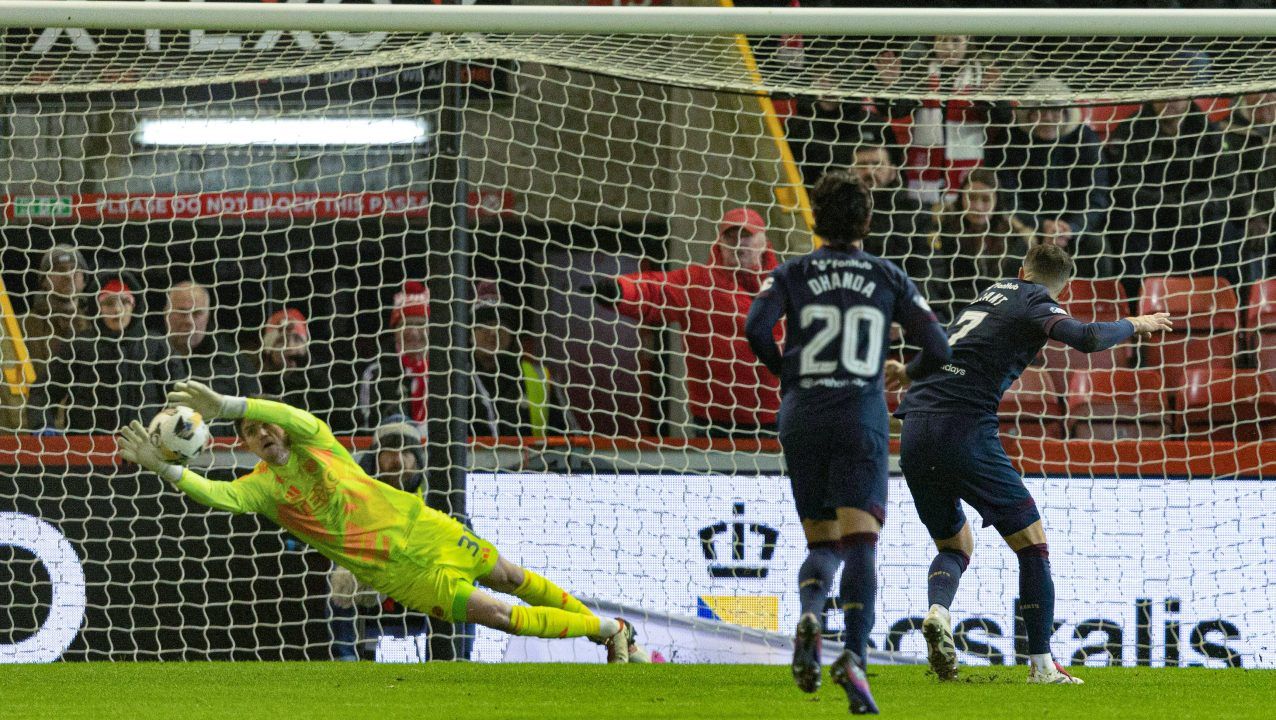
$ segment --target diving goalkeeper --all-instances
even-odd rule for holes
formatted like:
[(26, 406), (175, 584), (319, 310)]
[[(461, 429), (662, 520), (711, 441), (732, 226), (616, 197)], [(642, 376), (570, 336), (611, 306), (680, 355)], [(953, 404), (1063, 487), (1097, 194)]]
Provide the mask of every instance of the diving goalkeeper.
[[(586, 637), (606, 647), (608, 663), (640, 662), (646, 654), (633, 643), (633, 626), (623, 619), (600, 618), (553, 582), (500, 556), (496, 548), (450, 517), (426, 506), (421, 498), (369, 478), (323, 422), (308, 413), (274, 401), (220, 395), (199, 382), (178, 382), (168, 397), (169, 404), (190, 407), (208, 420), (234, 418), (243, 446), (261, 460), (251, 472), (232, 482), (211, 481), (188, 469), (166, 462), (138, 420), (121, 429), (118, 444), (120, 457), (157, 474), (202, 504), (236, 513), (259, 512), (353, 573), (358, 580), (408, 607), (451, 622), (471, 622), (516, 635), (549, 638)], [(519, 597), (529, 606), (513, 606), (477, 588), (476, 584)]]

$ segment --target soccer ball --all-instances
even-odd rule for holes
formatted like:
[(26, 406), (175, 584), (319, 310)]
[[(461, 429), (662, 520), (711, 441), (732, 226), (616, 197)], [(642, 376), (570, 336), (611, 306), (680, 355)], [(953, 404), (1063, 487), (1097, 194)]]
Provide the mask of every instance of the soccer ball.
[(165, 408), (153, 418), (148, 427), (149, 441), (161, 450), (166, 460), (171, 463), (186, 464), (195, 458), (208, 444), (211, 438), (210, 430), (199, 413), (188, 407)]

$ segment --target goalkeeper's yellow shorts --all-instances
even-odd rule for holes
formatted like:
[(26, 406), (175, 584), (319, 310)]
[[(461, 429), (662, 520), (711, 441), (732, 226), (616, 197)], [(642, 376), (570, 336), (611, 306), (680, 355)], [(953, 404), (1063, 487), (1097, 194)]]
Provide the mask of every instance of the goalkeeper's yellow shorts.
[(380, 574), (383, 581), (377, 584), (379, 590), (409, 608), (449, 622), (465, 621), (467, 601), (475, 588), (475, 581), (491, 572), (498, 560), (498, 552), (494, 545), (478, 536), (454, 519), (440, 513), (428, 513), (419, 517), (407, 540), (407, 545)]

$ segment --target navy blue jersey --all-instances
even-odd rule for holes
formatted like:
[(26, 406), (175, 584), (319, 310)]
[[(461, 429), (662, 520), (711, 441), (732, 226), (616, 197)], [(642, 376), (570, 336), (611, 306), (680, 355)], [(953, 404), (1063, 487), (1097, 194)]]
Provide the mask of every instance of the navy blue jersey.
[[(911, 340), (922, 343), (923, 353), (936, 368), (948, 354), (944, 335), (931, 310), (910, 279), (894, 264), (857, 249), (847, 252), (824, 247), (776, 267), (753, 302), (745, 330), (756, 356), (781, 378), (783, 405), (806, 415), (835, 411), (846, 416), (860, 416), (885, 430), (886, 419), (882, 367), (889, 348), (892, 321), (900, 323)], [(787, 318), (783, 354), (774, 341), (773, 328), (781, 317)]]
[(949, 328), (949, 342), (952, 347), (952, 359), (936, 372), (913, 383), (896, 413), (901, 416), (913, 411), (978, 415), (995, 415), (1003, 394), (1036, 357), (1048, 339), (1054, 337), (1082, 351), (1091, 352), (1115, 345), (1133, 334), (1133, 325), (1125, 319), (1114, 323), (1081, 323), (1072, 318), (1041, 285), (1018, 279), (1007, 279), (992, 284), (972, 303), (959, 313)]

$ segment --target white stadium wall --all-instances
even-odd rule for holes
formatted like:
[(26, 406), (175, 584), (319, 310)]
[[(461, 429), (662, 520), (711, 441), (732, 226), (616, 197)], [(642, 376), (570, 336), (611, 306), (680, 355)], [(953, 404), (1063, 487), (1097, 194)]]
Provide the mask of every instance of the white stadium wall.
[[(1266, 613), (1276, 581), (1276, 486), (1258, 481), (1050, 478), (1027, 480), (1044, 516), (1057, 595), (1053, 649), (1066, 662), (1084, 656), (1088, 664), (1276, 667), (1276, 621)], [(784, 476), (645, 475), (576, 476), (478, 472), (469, 476), (469, 506), (475, 528), (514, 561), (549, 570), (550, 577), (581, 594), (661, 614), (702, 616), (706, 606), (759, 627), (788, 633), (798, 616), (795, 582), (805, 546)], [(879, 551), (879, 595), (872, 641), (876, 648), (924, 656), (919, 624), (926, 611), (926, 573), (934, 551), (900, 476), (894, 476)], [(1014, 557), (991, 528), (977, 532), (976, 551), (953, 608), (954, 624), (969, 646), (960, 658), (967, 664), (1013, 663), (1018, 568)], [(502, 640), (482, 633), (475, 659), (500, 659)], [(542, 657), (578, 661), (571, 648), (545, 644)], [(657, 647), (666, 657), (695, 656), (695, 648)], [(733, 559), (735, 525), (742, 523), (743, 557)], [(776, 533), (773, 555), (763, 555), (767, 531)], [(709, 534), (714, 559), (707, 559), (701, 533)], [(830, 627), (841, 626), (838, 614), (830, 612)]]

